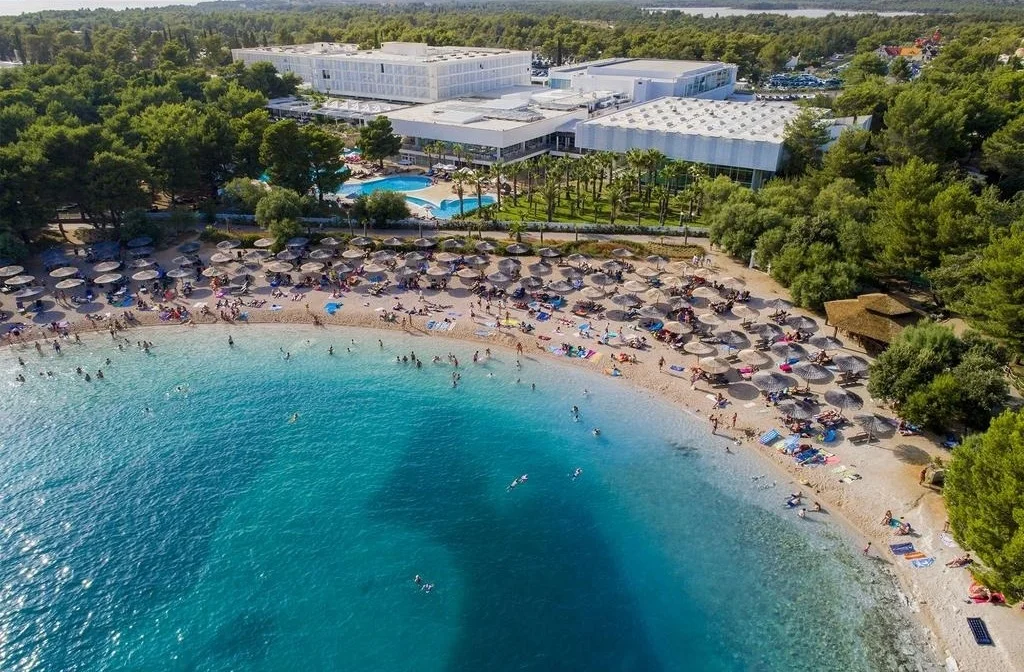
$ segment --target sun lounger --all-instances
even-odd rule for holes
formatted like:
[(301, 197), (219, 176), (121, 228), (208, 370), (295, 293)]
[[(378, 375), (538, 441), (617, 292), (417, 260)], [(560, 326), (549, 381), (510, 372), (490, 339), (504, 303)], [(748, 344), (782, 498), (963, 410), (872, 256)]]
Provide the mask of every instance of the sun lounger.
[(771, 429), (760, 437), (759, 442), (763, 445), (769, 445), (780, 438), (781, 438), (781, 434), (775, 429)]
[(862, 443), (866, 442), (870, 440), (870, 435), (866, 432), (847, 437), (850, 442), (856, 444)]
[(993, 641), (986, 625), (982, 618), (972, 617), (967, 618), (968, 625), (976, 641), (980, 645), (994, 645)]

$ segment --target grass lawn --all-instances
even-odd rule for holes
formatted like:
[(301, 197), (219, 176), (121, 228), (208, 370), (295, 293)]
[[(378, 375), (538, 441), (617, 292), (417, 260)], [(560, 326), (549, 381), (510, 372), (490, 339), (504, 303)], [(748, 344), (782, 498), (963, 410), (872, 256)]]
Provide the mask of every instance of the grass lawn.
[[(543, 198), (535, 195), (533, 208), (528, 204), (526, 196), (519, 196), (519, 206), (514, 206), (511, 197), (503, 196), (500, 211), (496, 212), (495, 218), (510, 221), (518, 221), (522, 219), (529, 221), (546, 220), (546, 206)], [(596, 221), (591, 198), (586, 198), (583, 210), (571, 215), (568, 201), (564, 199), (555, 209), (552, 221), (556, 222), (609, 224), (609, 208), (607, 203), (598, 201)], [(621, 208), (615, 223), (619, 225), (637, 225), (637, 208), (642, 207), (642, 203), (638, 201), (630, 201)], [(641, 210), (639, 224), (647, 226), (659, 226), (658, 215), (656, 210)], [(678, 226), (679, 213), (670, 208), (665, 218), (665, 226)]]

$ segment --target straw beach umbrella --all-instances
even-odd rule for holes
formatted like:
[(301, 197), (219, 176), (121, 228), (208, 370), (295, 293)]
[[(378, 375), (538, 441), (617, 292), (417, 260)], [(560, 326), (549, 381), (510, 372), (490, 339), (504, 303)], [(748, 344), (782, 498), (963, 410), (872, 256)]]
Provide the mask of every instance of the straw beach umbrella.
[(383, 240), (382, 243), (384, 246), (391, 247), (399, 247), (403, 245), (403, 241), (399, 238), (395, 237), (390, 237)]
[(216, 264), (220, 264), (232, 262), (234, 260), (234, 256), (230, 254), (219, 252), (211, 255), (210, 259), (211, 263)]
[(795, 374), (809, 383), (820, 383), (828, 380), (832, 378), (832, 374), (824, 367), (819, 364), (804, 361), (796, 364), (791, 368)]
[(574, 253), (566, 256), (566, 261), (571, 264), (582, 265), (588, 261), (588, 257), (582, 254), (578, 253)]
[(354, 249), (345, 249), (341, 254), (342, 258), (347, 259), (359, 259), (363, 258), (366, 254), (362, 250)]
[(493, 252), (497, 248), (494, 244), (487, 241), (480, 241), (475, 246), (476, 251), (483, 253), (489, 253)]
[(775, 298), (765, 303), (766, 308), (777, 311), (786, 311), (792, 308), (792, 303), (782, 298)]
[(294, 269), (292, 264), (284, 261), (272, 261), (266, 265), (266, 269), (275, 273), (284, 273), (289, 272)]
[(156, 261), (148, 258), (140, 258), (136, 259), (129, 264), (129, 267), (135, 269), (143, 269), (155, 265)]
[[(216, 277), (227, 274), (227, 269), (221, 268), (211, 266), (204, 269), (201, 274), (205, 277), (210, 278)], [(290, 270), (290, 264), (289, 267)]]
[(349, 244), (356, 247), (368, 247), (373, 245), (373, 240), (368, 237), (356, 237), (350, 240)]
[(387, 269), (379, 264), (371, 263), (364, 266), (363, 269), (364, 273), (371, 275), (379, 275), (385, 273)]
[(141, 248), (148, 246), (152, 244), (153, 240), (150, 236), (140, 236), (130, 240), (126, 243), (126, 247), (133, 249)]
[(574, 288), (571, 284), (563, 280), (548, 283), (547, 289), (560, 294), (564, 294), (572, 292)]
[(772, 344), (771, 349), (774, 354), (785, 359), (796, 358), (802, 358), (807, 356), (806, 350), (800, 344), (785, 342)]
[(625, 307), (632, 307), (640, 305), (642, 302), (637, 296), (630, 294), (615, 294), (610, 300), (617, 305)]
[(812, 418), (820, 412), (820, 408), (814, 403), (808, 403), (795, 400), (787, 400), (777, 406), (778, 410), (785, 415), (800, 420), (806, 420)]
[(691, 292), (692, 296), (707, 299), (720, 299), (721, 296), (718, 290), (708, 285), (701, 285)]
[(317, 273), (322, 271), (324, 267), (323, 263), (314, 261), (305, 263), (300, 266), (300, 272), (308, 274)]
[[(334, 255), (332, 251), (324, 249), (314, 249), (309, 253), (308, 258), (314, 261), (325, 261), (334, 257)], [(257, 259), (259, 253), (254, 253), (257, 254)], [(248, 254), (254, 254), (253, 252)], [(247, 258), (250, 255), (246, 255)]]
[(440, 243), (440, 247), (445, 250), (450, 250), (459, 248), (463, 247), (466, 243), (462, 240), (457, 238), (450, 238), (445, 240)]
[(643, 292), (650, 288), (647, 284), (634, 280), (630, 280), (623, 283), (623, 287), (626, 291), (634, 293), (638, 293)]
[(749, 346), (750, 342), (746, 335), (741, 332), (733, 330), (726, 330), (724, 331), (716, 332), (715, 335), (722, 343), (732, 348), (737, 349)]
[(685, 335), (693, 332), (693, 328), (691, 324), (675, 321), (664, 323), (663, 329), (672, 333), (679, 335)]
[(545, 258), (556, 258), (561, 256), (561, 252), (555, 249), (548, 247), (544, 247), (539, 250), (538, 253), (539, 256)]
[(61, 290), (72, 289), (81, 285), (84, 284), (85, 280), (78, 278), (71, 278), (63, 280), (56, 283), (54, 288)]
[(704, 325), (712, 327), (722, 326), (724, 322), (721, 317), (714, 313), (703, 313), (705, 314), (698, 315), (696, 319)]
[(773, 371), (762, 371), (752, 375), (751, 382), (759, 389), (766, 392), (778, 392), (791, 387), (795, 387), (796, 381), (789, 377)]
[(614, 278), (604, 273), (594, 273), (587, 277), (589, 284), (597, 286), (606, 286), (615, 284)]
[(412, 241), (412, 243), (415, 247), (426, 249), (432, 247), (436, 245), (436, 241), (431, 239), (423, 238), (418, 238)]
[(275, 258), (281, 261), (293, 261), (299, 258), (300, 254), (291, 249), (287, 250), (284, 250), (276, 254)]
[(261, 238), (256, 240), (252, 245), (256, 248), (268, 248), (273, 246), (276, 241), (272, 238)]
[(174, 279), (189, 278), (194, 276), (194, 272), (188, 269), (176, 268), (178, 269), (173, 269), (167, 272), (166, 276)]
[(241, 246), (241, 241), (234, 239), (229, 239), (219, 242), (216, 246), (218, 250), (224, 251), (228, 251)]
[(35, 279), (35, 277), (31, 275), (17, 275), (6, 280), (5, 284), (13, 287), (31, 284)]
[(868, 433), (870, 437), (879, 436), (887, 436), (893, 434), (896, 428), (895, 424), (888, 419), (877, 414), (867, 414), (854, 417), (854, 422), (860, 426)]
[(66, 266), (55, 269), (49, 273), (50, 277), (59, 278), (64, 278), (73, 276), (79, 273), (79, 269), (71, 266)]
[(16, 276), (24, 271), (24, 267), (16, 265), (11, 265), (0, 268), (0, 278)]
[(309, 243), (309, 239), (305, 237), (300, 236), (298, 237), (294, 237), (290, 239), (286, 242), (286, 247), (291, 248), (298, 248), (305, 247)]
[(136, 273), (131, 276), (132, 280), (143, 282), (155, 279), (159, 276), (159, 272), (155, 270), (143, 270)]
[(108, 261), (97, 264), (93, 267), (93, 271), (100, 274), (107, 273), (117, 270), (121, 266), (121, 262), (117, 261)]
[(450, 263), (455, 261), (459, 259), (459, 255), (449, 252), (442, 252), (435, 255), (435, 260), (442, 263)]
[(666, 317), (666, 312), (653, 305), (648, 305), (638, 309), (638, 316), (645, 318), (650, 318), (662, 320)]
[(431, 266), (426, 272), (427, 275), (433, 278), (440, 278), (447, 277), (451, 273), (447, 267), (439, 266)]
[(585, 287), (581, 290), (581, 294), (584, 298), (592, 300), (596, 300), (604, 298), (606, 293), (602, 290), (600, 288), (587, 286), (589, 287)]
[(177, 248), (177, 250), (183, 253), (187, 254), (191, 254), (197, 252), (201, 247), (201, 243), (197, 241), (192, 241), (181, 244)]
[(657, 267), (667, 263), (667, 259), (659, 255), (650, 255), (644, 258), (646, 262), (653, 265)]
[(624, 270), (624, 266), (620, 262), (613, 260), (608, 260), (599, 265), (601, 268), (610, 273), (613, 273)]
[(526, 266), (530, 272), (539, 275), (546, 275), (551, 273), (553, 269), (551, 265), (543, 261), (529, 264)]
[(703, 357), (698, 360), (698, 363), (701, 369), (710, 373), (717, 374), (725, 373), (731, 369), (732, 365), (723, 359), (716, 357)]
[(854, 373), (860, 373), (868, 370), (869, 366), (868, 362), (862, 358), (854, 355), (837, 355), (833, 357), (833, 363), (840, 371)]
[(844, 411), (849, 410), (858, 410), (862, 408), (864, 403), (860, 396), (853, 392), (845, 389), (831, 389), (826, 391), (824, 397), (827, 403)]
[(462, 279), (475, 280), (481, 278), (481, 272), (467, 267), (461, 269), (454, 274)]
[(535, 290), (541, 288), (544, 283), (542, 279), (534, 276), (528, 276), (520, 278), (519, 283), (525, 290)]
[(711, 345), (695, 340), (686, 343), (683, 347), (683, 350), (691, 354), (697, 355), (698, 357), (710, 355), (716, 352), (716, 349)]
[(737, 357), (742, 361), (753, 366), (764, 366), (770, 364), (772, 361), (770, 357), (764, 353), (760, 351), (752, 349), (744, 349), (737, 352)]
[(731, 312), (736, 316), (746, 320), (756, 319), (760, 315), (760, 311), (759, 311), (744, 304), (739, 304), (732, 307)]
[(497, 264), (497, 266), (503, 273), (513, 274), (518, 273), (522, 265), (520, 261), (516, 259), (505, 258), (500, 260)]
[(45, 289), (41, 287), (36, 286), (34, 287), (26, 287), (12, 294), (13, 298), (18, 299), (30, 298), (35, 297), (44, 293)]
[(118, 273), (109, 273), (98, 276), (92, 281), (97, 284), (105, 284), (114, 283), (119, 281), (124, 277)]
[(635, 255), (633, 251), (626, 248), (617, 248), (612, 250), (611, 254), (616, 257), (622, 259), (634, 257)]
[(790, 316), (786, 321), (788, 325), (795, 329), (802, 331), (813, 331), (817, 329), (818, 325), (814, 320), (804, 316), (797, 315), (795, 316)]
[(506, 248), (507, 253), (514, 255), (520, 255), (528, 253), (530, 250), (529, 246), (521, 243), (516, 243), (511, 245)]
[(341, 241), (333, 237), (325, 237), (320, 240), (319, 245), (326, 247), (336, 247), (340, 245)]
[(671, 299), (670, 295), (663, 290), (658, 288), (653, 288), (645, 291), (642, 297), (647, 301), (653, 303), (662, 303)]
[(660, 270), (648, 267), (643, 267), (636, 270), (635, 273), (639, 276), (645, 278), (653, 278), (658, 277), (662, 273)]
[(834, 337), (825, 335), (819, 335), (811, 338), (810, 343), (814, 346), (822, 350), (835, 350), (843, 347), (843, 342)]
[(511, 277), (499, 271), (490, 274), (486, 276), (487, 280), (495, 284), (502, 284), (506, 283), (511, 282)]

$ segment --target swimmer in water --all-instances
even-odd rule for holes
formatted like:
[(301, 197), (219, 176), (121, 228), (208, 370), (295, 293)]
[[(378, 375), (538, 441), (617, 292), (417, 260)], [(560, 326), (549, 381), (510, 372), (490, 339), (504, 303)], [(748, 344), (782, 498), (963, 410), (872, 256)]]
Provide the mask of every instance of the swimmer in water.
[(300, 413), (296, 412), (291, 415), (291, 416), (289, 420), (289, 423), (294, 424), (299, 418), (299, 414)]
[(572, 480), (576, 480), (578, 478), (582, 475), (583, 471), (581, 468), (576, 468), (573, 473), (572, 476)]
[(420, 575), (416, 574), (414, 578), (414, 582), (418, 585), (421, 585), (423, 581)]
[(600, 436), (601, 434), (601, 430), (598, 428), (594, 428), (592, 432), (595, 437)]
[(434, 587), (434, 584), (424, 584), (421, 589), (425, 592), (430, 593)]
[(230, 334), (228, 338), (228, 343), (229, 347), (233, 347), (234, 343), (233, 338)]

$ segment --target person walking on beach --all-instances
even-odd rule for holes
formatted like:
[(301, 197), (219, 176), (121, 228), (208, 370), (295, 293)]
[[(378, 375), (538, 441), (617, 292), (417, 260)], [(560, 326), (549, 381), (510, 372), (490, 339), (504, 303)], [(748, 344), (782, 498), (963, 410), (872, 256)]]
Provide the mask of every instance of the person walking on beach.
[(732, 415), (731, 427), (734, 428), (736, 427), (737, 419), (737, 413), (734, 413), (733, 417)]
[(871, 546), (872, 545), (870, 541), (868, 541), (866, 546), (865, 546), (863, 550), (863, 554), (864, 556), (868, 556), (870, 552)]
[(714, 415), (710, 418), (713, 429), (713, 434), (716, 434), (718, 429), (719, 423), (718, 417)]
[(658, 365), (659, 371), (661, 371), (662, 370), (666, 360), (663, 356), (659, 358)]

